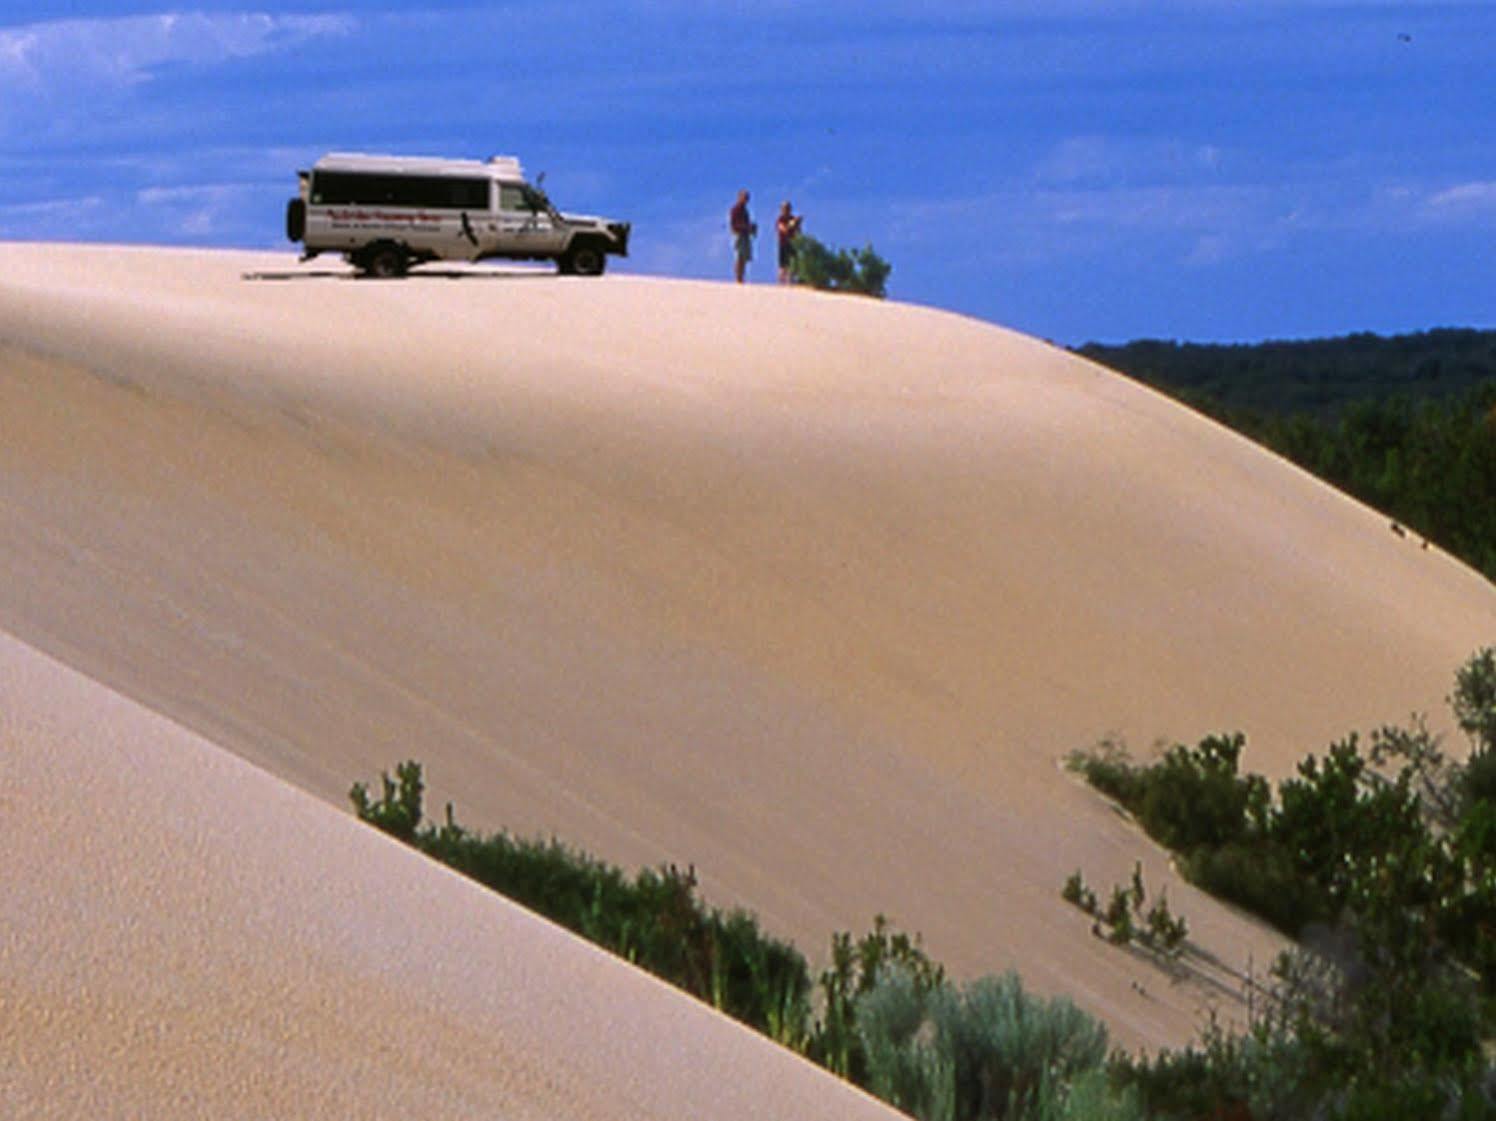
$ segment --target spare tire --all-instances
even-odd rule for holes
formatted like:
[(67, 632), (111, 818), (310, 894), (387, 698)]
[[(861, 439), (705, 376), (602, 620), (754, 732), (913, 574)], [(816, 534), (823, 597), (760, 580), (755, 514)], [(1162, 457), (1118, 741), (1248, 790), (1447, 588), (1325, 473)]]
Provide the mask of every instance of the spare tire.
[(302, 240), (305, 236), (306, 224), (306, 202), (300, 198), (296, 198), (289, 201), (286, 214), (286, 231), (288, 239), (294, 242)]

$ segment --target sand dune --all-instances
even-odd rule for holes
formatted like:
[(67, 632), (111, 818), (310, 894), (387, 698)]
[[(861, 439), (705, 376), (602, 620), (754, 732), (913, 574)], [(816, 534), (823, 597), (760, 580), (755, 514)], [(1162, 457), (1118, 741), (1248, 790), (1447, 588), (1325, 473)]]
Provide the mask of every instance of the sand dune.
[(872, 1121), (900, 1115), (751, 1032), (187, 732), (8, 638), (0, 638), (0, 724), (8, 906), (0, 942), (0, 1114), (8, 1118), (323, 1118), (496, 1117), (509, 1119), (821, 1116)]
[[(1386, 520), (1161, 396), (1041, 342), (939, 311), (789, 290), (615, 277), (594, 281), (501, 271), (371, 283), (276, 255), (17, 245), (0, 247), (0, 629), (338, 808), (351, 781), (413, 756), (467, 824), (556, 833), (620, 863), (694, 862), (712, 899), (746, 905), (815, 955), (830, 932), (888, 913), (964, 976), (1016, 966), (1035, 989), (1069, 992), (1132, 1046), (1184, 1042), (1212, 1003), (1232, 1014), (1232, 972), (1273, 953), (1272, 936), (1178, 882), (1162, 854), (1057, 765), (1066, 751), (1116, 733), (1143, 750), (1157, 738), (1245, 730), (1251, 766), (1277, 774), (1342, 733), (1426, 711), (1442, 727), (1452, 670), (1496, 632), (1496, 588), (1446, 556), (1390, 532)], [(1057, 891), (1076, 866), (1095, 884), (1121, 880), (1136, 860), (1188, 918), (1208, 966), (1183, 982), (1097, 940)]]

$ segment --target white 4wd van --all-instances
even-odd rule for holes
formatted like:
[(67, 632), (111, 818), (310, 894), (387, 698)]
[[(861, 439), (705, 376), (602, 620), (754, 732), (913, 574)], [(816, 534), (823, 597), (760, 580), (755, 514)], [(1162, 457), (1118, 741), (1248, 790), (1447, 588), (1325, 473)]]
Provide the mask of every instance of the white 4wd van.
[(310, 171), (299, 172), (300, 194), (287, 205), (287, 236), (304, 245), (303, 261), (325, 252), (339, 252), (364, 274), (380, 277), (402, 276), (410, 266), (437, 259), (473, 261), (500, 258), (556, 261), (560, 272), (592, 276), (603, 274), (608, 254), (627, 255), (630, 224), (596, 217), (564, 214), (556, 210), (538, 187), (527, 183), (517, 158), (497, 156), (487, 161), (333, 153), (320, 158)]

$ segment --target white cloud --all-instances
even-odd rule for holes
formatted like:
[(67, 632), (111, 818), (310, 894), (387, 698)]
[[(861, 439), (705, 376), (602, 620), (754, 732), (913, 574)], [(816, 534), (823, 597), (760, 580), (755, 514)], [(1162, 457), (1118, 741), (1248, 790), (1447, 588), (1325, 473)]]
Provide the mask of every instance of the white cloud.
[(1230, 256), (1233, 248), (1228, 239), (1219, 235), (1205, 235), (1198, 238), (1183, 259), (1186, 265), (1205, 266), (1218, 264)]
[(897, 208), (891, 227), (893, 250), (929, 254), (958, 233), (962, 243), (996, 268), (1040, 266), (1081, 258), (1158, 259), (1189, 267), (1209, 266), (1278, 249), (1292, 239), (1294, 223), (1293, 195), (1274, 185), (1248, 184), (1232, 185), (1202, 181), (1153, 186), (1073, 186), (1038, 188), (1019, 185), (973, 197), (917, 200)]
[(0, 206), (0, 237), (23, 240), (27, 239), (50, 240), (59, 236), (59, 231), (72, 240), (84, 240), (106, 235), (113, 215), (108, 200), (98, 195), (89, 195), (12, 204)]
[(1425, 212), (1431, 217), (1444, 220), (1469, 218), (1479, 214), (1496, 213), (1496, 181), (1475, 181), (1460, 184), (1440, 191), (1429, 197), (1425, 204)]
[(170, 241), (214, 239), (232, 240), (246, 233), (250, 215), (257, 214), (263, 187), (256, 183), (208, 183), (190, 185), (144, 188), (135, 192), (135, 202), (139, 212), (139, 221)]
[(726, 231), (726, 212), (724, 208), (721, 213), (701, 211), (675, 220), (655, 223), (639, 231), (631, 247), (628, 270), (648, 274), (678, 276), (725, 276), (730, 274), (731, 254), (729, 235)]
[(1039, 184), (1068, 186), (1082, 184), (1153, 184), (1178, 181), (1196, 181), (1221, 172), (1225, 154), (1221, 147), (1210, 144), (1198, 144), (1171, 138), (1126, 138), (1098, 135), (1069, 136), (1057, 144), (1033, 167), (1032, 176)]
[(1206, 185), (1190, 185), (1173, 187), (1120, 188), (1089, 191), (1048, 191), (1036, 195), (1041, 211), (1050, 220), (1061, 225), (1082, 224), (1102, 229), (1137, 229), (1159, 231), (1216, 232), (1224, 228), (1234, 228), (1250, 220), (1259, 220), (1269, 205), (1267, 191), (1249, 186), (1233, 187)]
[(313, 39), (349, 34), (357, 24), (349, 15), (275, 15), (263, 12), (186, 12), (106, 19), (54, 21), (0, 29), (0, 94), (12, 96), (85, 93), (103, 88), (124, 88), (149, 80), (153, 68), (176, 63), (206, 65), (288, 49)]

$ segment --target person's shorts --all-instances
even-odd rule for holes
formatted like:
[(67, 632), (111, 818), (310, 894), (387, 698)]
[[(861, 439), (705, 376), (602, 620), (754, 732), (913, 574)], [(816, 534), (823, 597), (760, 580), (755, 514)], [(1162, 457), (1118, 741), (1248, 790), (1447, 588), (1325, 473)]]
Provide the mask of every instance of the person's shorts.
[(790, 268), (793, 264), (795, 257), (795, 246), (793, 240), (789, 241), (782, 241), (779, 243), (778, 256), (779, 268)]
[(752, 236), (748, 233), (735, 234), (734, 243), (736, 258), (743, 261), (751, 261), (753, 257), (752, 248)]

